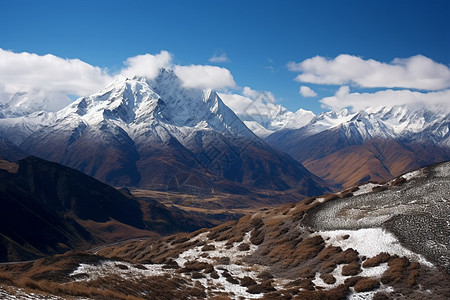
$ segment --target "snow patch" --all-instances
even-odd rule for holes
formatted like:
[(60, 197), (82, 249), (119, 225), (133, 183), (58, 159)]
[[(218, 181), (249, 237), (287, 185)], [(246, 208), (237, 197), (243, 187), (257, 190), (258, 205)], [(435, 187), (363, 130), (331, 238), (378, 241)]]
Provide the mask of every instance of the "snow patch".
[(320, 198), (316, 198), (315, 201), (317, 201), (318, 203), (322, 203), (326, 200), (325, 199), (324, 197), (318, 197)]
[[(242, 242), (235, 242), (230, 249), (226, 249), (225, 244), (226, 246), (227, 241), (212, 241), (208, 242), (209, 245), (213, 245), (215, 248), (215, 250), (207, 251), (202, 251), (203, 245), (194, 247), (185, 251), (178, 256), (175, 260), (181, 268), (188, 261), (196, 260), (200, 262), (213, 263), (216, 261), (212, 258), (225, 257), (230, 258), (230, 263), (234, 263), (249, 255), (253, 254), (257, 250), (258, 246), (252, 244), (250, 241), (251, 234), (248, 231), (244, 236), (242, 243), (247, 243), (250, 247), (248, 251), (243, 251), (239, 250), (238, 247)], [(203, 233), (192, 240), (195, 241), (195, 239), (200, 239), (204, 242), (208, 233)], [(205, 252), (208, 256), (204, 257)]]
[[(402, 246), (398, 240), (393, 234), (386, 231), (381, 228), (363, 228), (365, 229), (351, 230), (342, 230), (320, 231), (312, 235), (318, 234), (325, 240), (327, 245), (329, 245), (342, 248), (344, 250), (351, 248), (357, 251), (360, 256), (372, 257), (382, 252), (386, 252), (392, 255), (404, 256), (411, 260), (416, 261), (432, 268), (433, 264), (427, 261), (422, 255), (414, 253)], [(341, 238), (346, 235), (350, 236), (346, 239)]]
[(423, 174), (422, 170), (415, 170), (415, 171), (407, 173), (401, 176), (402, 177), (408, 181), (414, 178), (418, 177)]
[(64, 300), (64, 298), (52, 295), (48, 295), (48, 294), (45, 295), (33, 293), (28, 293), (21, 289), (16, 288), (12, 287), (4, 288), (0, 286), (0, 299), (11, 300)]
[(90, 281), (95, 280), (99, 278), (104, 277), (111, 275), (118, 275), (122, 277), (127, 279), (134, 278), (156, 276), (161, 276), (167, 273), (167, 270), (162, 268), (164, 266), (161, 264), (150, 264), (142, 265), (146, 268), (137, 268), (133, 265), (129, 263), (123, 262), (107, 261), (103, 261), (100, 265), (80, 264), (79, 267), (70, 274), (71, 277), (77, 277), (74, 281)]
[(349, 295), (347, 299), (350, 300), (372, 300), (376, 293), (380, 292), (384, 292), (389, 293), (394, 292), (394, 290), (391, 286), (387, 287), (383, 285), (379, 288), (373, 291), (365, 292), (355, 292), (353, 288), (351, 288), (352, 293)]
[(372, 183), (368, 183), (366, 184), (360, 185), (358, 190), (353, 193), (354, 197), (355, 196), (366, 194), (372, 192), (374, 187), (382, 186), (380, 184)]

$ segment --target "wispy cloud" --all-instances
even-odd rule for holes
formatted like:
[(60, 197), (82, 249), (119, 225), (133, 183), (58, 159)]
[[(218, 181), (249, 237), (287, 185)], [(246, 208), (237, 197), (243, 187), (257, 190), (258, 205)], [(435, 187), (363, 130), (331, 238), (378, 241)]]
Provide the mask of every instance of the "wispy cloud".
[(93, 66), (78, 59), (68, 59), (55, 56), (50, 54), (44, 55), (39, 55), (25, 52), (19, 53), (0, 49), (0, 102), (5, 102), (16, 92), (35, 94), (39, 91), (42, 98), (46, 98), (47, 105), (46, 109), (55, 110), (62, 108), (70, 102), (68, 95), (81, 95), (92, 93), (103, 87), (112, 80), (112, 76), (108, 72), (108, 70)]
[(185, 87), (193, 88), (210, 89), (220, 89), (230, 87), (234, 87), (236, 84), (233, 77), (231, 73), (228, 69), (215, 66), (203, 65), (191, 65), (189, 66), (175, 66), (174, 69), (175, 74), (181, 79)]
[(303, 97), (317, 97), (317, 93), (309, 87), (307, 86), (301, 86), (299, 92)]
[(369, 88), (401, 88), (425, 90), (438, 90), (450, 87), (450, 68), (434, 61), (422, 55), (418, 55), (407, 58), (397, 58), (389, 63), (380, 62), (372, 59), (365, 60), (359, 57), (346, 54), (342, 54), (333, 59), (328, 59), (321, 56), (317, 56), (305, 60), (299, 63), (292, 62), (288, 64), (289, 70), (295, 72), (301, 72), (295, 79), (300, 82), (333, 85), (344, 85), (353, 84), (360, 87)]
[(214, 63), (227, 63), (232, 61), (228, 58), (228, 57), (226, 53), (222, 51), (216, 51), (213, 55), (213, 56), (209, 58), (209, 62)]
[(273, 66), (274, 62), (273, 60), (269, 58), (267, 61), (268, 65), (267, 64), (264, 68), (268, 70), (273, 73), (278, 73), (276, 72), (280, 71)]
[(247, 86), (242, 89), (240, 94), (232, 93), (220, 93), (219, 95), (226, 105), (230, 107), (237, 115), (241, 117), (245, 120), (256, 119), (261, 119), (261, 117), (267, 115), (277, 107), (276, 103), (276, 99), (273, 93), (269, 91), (257, 91)]
[(346, 107), (350, 107), (356, 111), (364, 109), (373, 106), (413, 105), (422, 104), (432, 109), (437, 108), (450, 111), (450, 89), (440, 91), (428, 92), (423, 92), (407, 90), (394, 90), (390, 89), (379, 91), (372, 93), (364, 93), (350, 92), (350, 88), (347, 86), (341, 86), (334, 96), (324, 98), (320, 100), (324, 107), (336, 110)]
[(126, 67), (121, 71), (122, 74), (129, 77), (137, 76), (144, 77), (151, 79), (155, 78), (161, 68), (169, 68), (172, 64), (173, 55), (167, 51), (162, 50), (159, 54), (148, 54), (140, 55), (128, 58), (124, 63)]
[(0, 49), (0, 103), (7, 102), (15, 93), (25, 93), (30, 94), (29, 101), (34, 101), (32, 95), (39, 95), (40, 107), (47, 110), (59, 110), (71, 102), (70, 96), (86, 96), (103, 88), (113, 80), (115, 76), (121, 74), (128, 77), (139, 76), (151, 79), (155, 78), (161, 68), (172, 68), (187, 88), (215, 89), (234, 88), (236, 84), (230, 71), (225, 68), (208, 65), (196, 65), (182, 66), (173, 64), (173, 54), (163, 50), (156, 54), (146, 54), (134, 56), (125, 60), (123, 68), (114, 74), (105, 69), (91, 65), (78, 59), (68, 59), (55, 56), (50, 54), (46, 55), (40, 55), (26, 52), (20, 53)]

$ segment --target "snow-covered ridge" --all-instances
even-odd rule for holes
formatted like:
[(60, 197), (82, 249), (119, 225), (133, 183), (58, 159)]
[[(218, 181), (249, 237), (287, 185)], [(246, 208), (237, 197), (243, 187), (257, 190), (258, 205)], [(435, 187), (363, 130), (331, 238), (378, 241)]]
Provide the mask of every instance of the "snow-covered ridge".
[[(43, 111), (48, 110), (47, 101), (38, 93), (18, 94), (5, 103), (0, 104), (0, 135), (9, 139), (18, 145), (28, 136), (44, 126), (62, 124), (66, 124), (70, 128), (77, 127), (82, 123), (89, 126), (97, 125), (105, 121), (118, 125), (132, 138), (142, 138), (152, 132), (152, 140), (162, 142), (174, 137), (184, 145), (188, 145), (194, 132), (211, 130), (232, 136), (253, 137), (253, 133), (264, 138), (277, 131), (289, 129), (301, 129), (304, 136), (314, 135), (327, 130), (338, 130), (347, 136), (366, 141), (376, 137), (409, 140), (429, 141), (440, 146), (450, 147), (450, 115), (447, 111), (436, 109), (431, 110), (423, 106), (412, 107), (408, 106), (374, 106), (358, 112), (351, 112), (347, 109), (326, 112), (316, 115), (312, 112), (301, 109), (295, 112), (291, 112), (279, 104), (254, 101), (244, 110), (237, 115), (226, 105), (215, 91), (185, 88), (178, 77), (170, 70), (162, 69), (157, 77), (152, 80), (138, 77), (130, 78), (119, 76), (109, 85), (100, 91), (90, 96), (78, 99), (56, 113)], [(225, 98), (227, 94), (220, 94)]]
[(390, 107), (386, 106), (372, 107), (362, 111), (355, 112), (351, 112), (346, 109), (337, 112), (333, 111), (322, 113), (316, 116), (307, 124), (298, 128), (302, 128), (302, 135), (307, 136), (314, 135), (329, 130), (337, 130), (349, 138), (355, 138), (363, 142), (367, 141), (374, 138), (392, 138), (401, 140), (416, 141), (429, 141), (437, 145), (445, 147), (450, 147), (450, 114), (443, 110), (431, 110), (424, 107), (409, 107), (407, 105)]
[(138, 77), (128, 78), (121, 76), (105, 88), (91, 96), (79, 98), (68, 106), (55, 113), (35, 113), (25, 117), (8, 117), (0, 120), (0, 134), (11, 139), (18, 145), (30, 135), (44, 127), (51, 127), (54, 132), (92, 128), (101, 128), (107, 124), (115, 128), (120, 127), (134, 142), (155, 142), (164, 143), (173, 138), (177, 140), (186, 147), (190, 145), (197, 132), (205, 131), (218, 132), (224, 135), (233, 137), (254, 138), (254, 135), (222, 101), (215, 91), (184, 88), (179, 78), (170, 70), (162, 69), (157, 77), (152, 80)]
[(315, 116), (313, 112), (301, 109), (295, 112), (291, 112), (282, 106), (269, 103), (267, 106), (268, 110), (264, 111), (257, 111), (259, 113), (239, 114), (239, 117), (243, 120), (247, 127), (251, 129), (255, 134), (263, 138), (277, 131), (284, 129), (298, 129), (309, 123)]

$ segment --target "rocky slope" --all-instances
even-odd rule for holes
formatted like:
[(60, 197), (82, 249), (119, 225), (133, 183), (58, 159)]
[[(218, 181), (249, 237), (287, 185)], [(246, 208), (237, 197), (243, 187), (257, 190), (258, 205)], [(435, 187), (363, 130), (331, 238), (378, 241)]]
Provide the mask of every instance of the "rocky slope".
[[(383, 184), (368, 183), (334, 194), (308, 199), (301, 202), (259, 212), (211, 229), (205, 229), (192, 233), (172, 236), (155, 241), (135, 241), (102, 249), (94, 255), (70, 253), (21, 266), (0, 267), (0, 280), (5, 291), (27, 286), (40, 293), (44, 292), (65, 297), (75, 296), (93, 298), (140, 299), (253, 299), (448, 299), (450, 289), (447, 283), (450, 279), (449, 232), (448, 215), (450, 211), (449, 196), (450, 163), (446, 162), (409, 173)], [(51, 277), (43, 266), (52, 268)]]

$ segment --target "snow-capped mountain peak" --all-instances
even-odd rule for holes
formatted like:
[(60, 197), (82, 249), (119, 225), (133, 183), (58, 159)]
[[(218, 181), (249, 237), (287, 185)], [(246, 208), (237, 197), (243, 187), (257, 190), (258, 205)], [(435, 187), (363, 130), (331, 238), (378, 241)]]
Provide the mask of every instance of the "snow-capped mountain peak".
[[(285, 189), (295, 185), (303, 178), (309, 178), (300, 184), (308, 187), (307, 192), (323, 189), (323, 183), (290, 157), (275, 151), (250, 131), (231, 109), (226, 106), (214, 90), (203, 90), (185, 87), (173, 71), (163, 69), (154, 79), (117, 77), (114, 82), (95, 94), (78, 99), (65, 108), (57, 112), (54, 120), (34, 130), (27, 131), (19, 141), (14, 141), (25, 151), (36, 156), (68, 165), (113, 185), (151, 187), (167, 184), (172, 177), (181, 172), (191, 172), (205, 180), (224, 179), (253, 187)], [(279, 174), (286, 174), (281, 180)]]
[(355, 112), (351, 112), (347, 109), (325, 112), (318, 115), (302, 128), (302, 134), (306, 136), (314, 135), (329, 130), (338, 130), (349, 138), (355, 138), (362, 142), (378, 137), (385, 138), (424, 140), (430, 140), (436, 144), (450, 144), (450, 136), (449, 131), (450, 115), (444, 111), (434, 110), (428, 109), (424, 106), (409, 107), (405, 105), (401, 106), (383, 106), (371, 107), (361, 111)]
[[(61, 132), (68, 130), (72, 131), (71, 140), (80, 138), (86, 130), (98, 137), (105, 134), (117, 134), (117, 129), (120, 134), (132, 139), (136, 144), (146, 144), (165, 143), (175, 140), (189, 148), (201, 148), (204, 143), (212, 143), (214, 134), (219, 133), (229, 137), (254, 139), (254, 135), (222, 101), (215, 91), (184, 88), (179, 78), (170, 70), (162, 69), (157, 77), (152, 80), (140, 77), (129, 78), (120, 76), (102, 90), (90, 96), (80, 98), (65, 108), (57, 112), (55, 122), (48, 125), (54, 128), (53, 132), (57, 135)], [(205, 138), (210, 135), (204, 133), (208, 131), (214, 133), (210, 138)], [(34, 132), (30, 130), (26, 133), (30, 135)], [(18, 143), (22, 142), (27, 137), (23, 137)]]
[(244, 121), (245, 125), (253, 131), (257, 135), (264, 138), (277, 131), (284, 129), (297, 129), (302, 127), (312, 120), (316, 116), (313, 112), (301, 109), (300, 109), (294, 113), (288, 110), (282, 106), (271, 103), (267, 103), (263, 105), (254, 104), (257, 106), (262, 106), (263, 109), (256, 107), (256, 109), (249, 109), (249, 113), (239, 114), (239, 117)]

